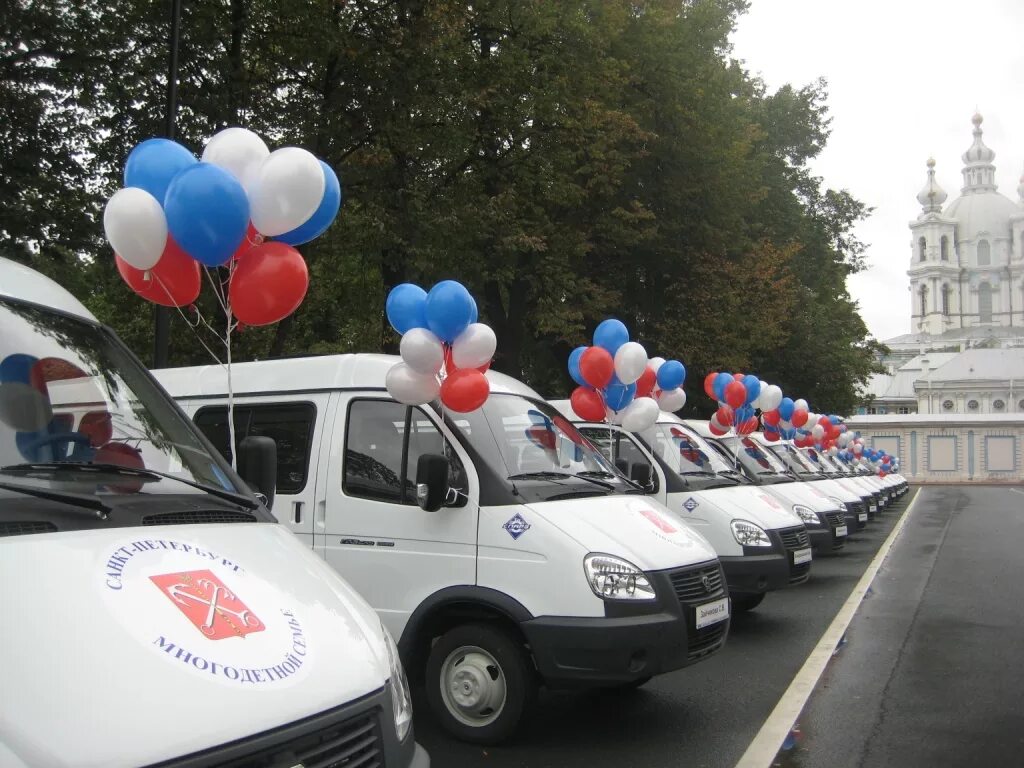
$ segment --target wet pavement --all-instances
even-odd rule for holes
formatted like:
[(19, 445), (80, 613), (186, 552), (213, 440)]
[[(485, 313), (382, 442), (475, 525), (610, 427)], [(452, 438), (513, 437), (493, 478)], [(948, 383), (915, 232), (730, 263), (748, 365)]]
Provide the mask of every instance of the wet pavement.
[(872, 591), (849, 626), (846, 645), (833, 660), (804, 709), (793, 748), (782, 755), (777, 765), (840, 768), (933, 768), (960, 766), (1024, 766), (1024, 489), (1005, 487), (928, 486), (874, 581)]
[[(434, 767), (471, 766), (554, 768), (613, 766), (617, 768), (654, 768), (685, 765), (689, 768), (731, 768), (737, 762), (859, 580), (913, 496), (913, 492), (855, 536), (837, 556), (815, 559), (809, 583), (769, 595), (755, 611), (734, 618), (727, 646), (713, 658), (689, 668), (658, 677), (639, 690), (628, 692), (542, 692), (535, 710), (512, 743), (497, 747), (482, 748), (453, 741), (433, 726), (421, 692), (417, 698), (416, 737), (429, 750)], [(802, 743), (791, 753), (806, 765), (830, 765), (811, 758)], [(844, 730), (850, 722), (841, 711), (833, 727)], [(825, 710), (815, 722), (826, 722)], [(917, 550), (903, 556), (921, 557)], [(916, 574), (920, 567), (911, 565), (909, 569)]]

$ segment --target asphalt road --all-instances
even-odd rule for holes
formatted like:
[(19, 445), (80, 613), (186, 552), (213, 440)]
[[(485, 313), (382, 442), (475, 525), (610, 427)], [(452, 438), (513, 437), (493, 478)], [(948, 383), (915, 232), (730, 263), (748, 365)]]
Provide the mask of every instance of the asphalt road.
[(920, 768), (1024, 766), (1024, 546), (1024, 488), (934, 486), (926, 488), (873, 584), (872, 590), (848, 628), (846, 645), (832, 661), (800, 718), (800, 735), (793, 749), (784, 754), (778, 765), (841, 768)]
[(546, 767), (561, 768), (606, 766), (648, 768), (685, 765), (689, 768), (730, 768), (736, 763), (858, 581), (912, 497), (912, 492), (853, 537), (839, 555), (815, 560), (809, 583), (769, 595), (755, 611), (735, 617), (726, 647), (714, 657), (695, 666), (657, 678), (633, 692), (541, 692), (537, 707), (514, 741), (499, 747), (482, 748), (457, 742), (439, 731), (432, 722), (421, 693), (417, 700), (415, 727), (418, 741), (428, 749), (434, 766)]

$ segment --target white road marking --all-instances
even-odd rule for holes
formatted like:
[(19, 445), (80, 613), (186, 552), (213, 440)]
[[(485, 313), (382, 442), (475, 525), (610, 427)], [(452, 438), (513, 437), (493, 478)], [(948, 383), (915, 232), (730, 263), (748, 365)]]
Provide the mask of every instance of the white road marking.
[(1015, 488), (1011, 488), (1007, 490), (1009, 490), (1012, 492), (1014, 492), (1019, 494), (1024, 495), (1024, 491)]
[(874, 578), (899, 534), (902, 530), (923, 490), (919, 489), (900, 519), (878, 551), (859, 581), (767, 719), (734, 768), (770, 768), (782, 746), (838, 646)]

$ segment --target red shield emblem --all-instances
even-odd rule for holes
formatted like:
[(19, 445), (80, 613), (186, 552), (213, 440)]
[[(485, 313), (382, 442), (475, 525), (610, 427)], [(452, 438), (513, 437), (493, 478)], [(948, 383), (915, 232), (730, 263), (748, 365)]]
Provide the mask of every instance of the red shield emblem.
[(150, 576), (151, 580), (208, 639), (217, 640), (233, 637), (243, 637), (249, 633), (263, 631), (266, 625), (209, 569)]

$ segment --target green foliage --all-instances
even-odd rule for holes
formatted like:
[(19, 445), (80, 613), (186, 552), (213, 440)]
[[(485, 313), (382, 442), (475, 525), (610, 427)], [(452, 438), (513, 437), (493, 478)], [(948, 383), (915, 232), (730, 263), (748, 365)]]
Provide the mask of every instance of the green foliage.
[[(388, 289), (407, 279), (425, 286), (451, 277), (467, 283), (500, 341), (494, 367), (525, 379), (549, 397), (567, 394), (566, 356), (605, 316), (620, 316), (651, 353), (681, 358), (690, 369), (691, 411), (706, 413), (712, 405), (700, 389), (703, 374), (717, 367), (756, 371), (826, 412), (848, 411), (877, 351), (845, 288), (846, 276), (863, 268), (863, 248), (851, 230), (869, 211), (845, 191), (823, 189), (807, 168), (829, 137), (824, 82), (770, 92), (730, 59), (728, 37), (745, 5), (741, 0), (354, 0), (207, 0), (184, 2), (178, 113), (178, 139), (199, 153), (202, 140), (226, 125), (246, 125), (274, 145), (300, 144), (326, 159), (340, 173), (346, 200), (339, 221), (321, 239), (301, 248), (311, 273), (311, 290), (297, 314), (272, 328), (245, 328), (233, 338), (234, 358), (397, 349), (382, 312)], [(57, 276), (148, 360), (152, 343), (152, 311), (120, 281), (102, 237), (101, 204), (119, 185), (124, 159), (138, 140), (163, 133), (168, 4), (129, 0), (84, 4), (61, 0), (7, 0), (0, 44), (0, 250)], [(214, 332), (196, 324), (196, 311), (187, 307), (172, 321), (172, 363), (201, 363), (222, 352)], [(217, 330), (225, 324), (213, 290), (207, 285), (196, 309)]]

